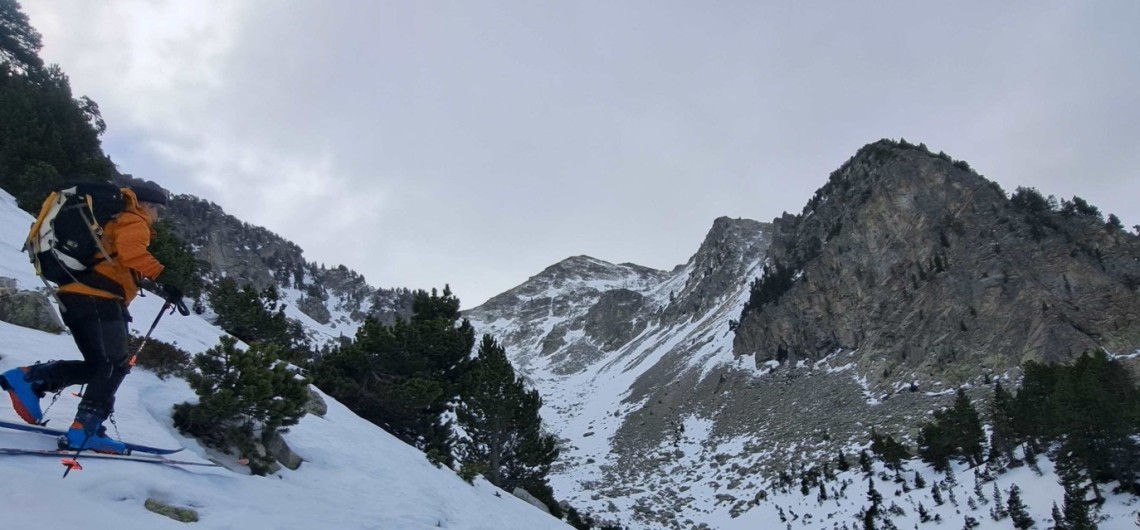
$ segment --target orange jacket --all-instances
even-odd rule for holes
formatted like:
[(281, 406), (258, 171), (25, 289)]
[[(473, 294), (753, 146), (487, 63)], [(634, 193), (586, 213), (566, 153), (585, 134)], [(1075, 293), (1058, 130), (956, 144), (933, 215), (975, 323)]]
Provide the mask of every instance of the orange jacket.
[(128, 188), (122, 188), (126, 208), (105, 225), (101, 241), (104, 248), (111, 256), (111, 261), (102, 258), (92, 270), (122, 287), (124, 296), (79, 282), (68, 283), (59, 287), (58, 292), (78, 294), (123, 300), (124, 305), (128, 305), (139, 291), (138, 276), (154, 279), (160, 275), (165, 267), (147, 250), (154, 233), (151, 225), (153, 221), (141, 207), (133, 191)]

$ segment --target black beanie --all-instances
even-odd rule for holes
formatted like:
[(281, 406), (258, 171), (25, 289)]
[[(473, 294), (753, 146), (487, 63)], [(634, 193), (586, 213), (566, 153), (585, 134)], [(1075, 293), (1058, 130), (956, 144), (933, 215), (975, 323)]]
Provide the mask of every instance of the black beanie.
[(156, 185), (150, 183), (132, 186), (131, 189), (135, 194), (139, 202), (145, 202), (160, 205), (166, 205), (168, 201), (167, 193)]

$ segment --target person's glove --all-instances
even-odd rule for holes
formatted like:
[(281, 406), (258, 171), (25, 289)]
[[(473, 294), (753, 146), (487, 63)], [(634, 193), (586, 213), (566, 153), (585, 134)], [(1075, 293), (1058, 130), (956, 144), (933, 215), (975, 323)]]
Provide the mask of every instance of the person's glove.
[(167, 284), (162, 286), (162, 290), (165, 295), (164, 298), (169, 301), (174, 302), (181, 301), (184, 296), (184, 294), (181, 289), (173, 285)]
[(179, 313), (184, 316), (189, 315), (190, 312), (183, 300), (184, 294), (181, 289), (176, 286), (170, 284), (166, 284), (161, 287), (165, 300), (176, 308)]

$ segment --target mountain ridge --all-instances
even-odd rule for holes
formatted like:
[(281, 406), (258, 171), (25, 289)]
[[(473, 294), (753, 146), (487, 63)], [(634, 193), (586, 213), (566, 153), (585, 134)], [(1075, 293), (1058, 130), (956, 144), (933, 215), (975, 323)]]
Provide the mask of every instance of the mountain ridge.
[(995, 184), (969, 169), (968, 165), (909, 146), (881, 141), (865, 147), (838, 170), (799, 215), (776, 220), (769, 272), (742, 315), (733, 351), (754, 357), (758, 365), (770, 360), (818, 359), (837, 350), (860, 351), (860, 367), (878, 386), (920, 377), (952, 382), (981, 374), (978, 369), (955, 374), (961, 366), (981, 366), (992, 372), (1006, 372), (1026, 361), (1054, 362), (1071, 360), (1086, 350), (1130, 351), (1140, 347), (1140, 304), (1135, 278), (1140, 278), (1140, 239), (1092, 215), (1020, 208)]

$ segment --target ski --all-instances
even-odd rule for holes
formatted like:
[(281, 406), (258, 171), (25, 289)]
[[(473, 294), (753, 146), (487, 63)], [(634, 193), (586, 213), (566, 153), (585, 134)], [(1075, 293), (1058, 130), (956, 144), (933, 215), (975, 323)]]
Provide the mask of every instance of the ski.
[[(65, 435), (66, 431), (47, 427), (40, 425), (34, 425), (0, 420), (0, 428), (10, 429), (47, 435), (57, 437)], [(156, 455), (167, 455), (176, 453), (183, 450), (183, 448), (171, 449), (160, 448), (143, 445), (124, 442), (127, 448), (132, 452), (138, 452)]]
[[(155, 455), (128, 455), (100, 453), (85, 451), (78, 457), (85, 461), (91, 459), (119, 460), (176, 466), (193, 466), (220, 467), (220, 464), (212, 462), (198, 462), (172, 459)], [(75, 450), (0, 448), (0, 455), (22, 455), (35, 456), (58, 457), (70, 460), (75, 457)]]

